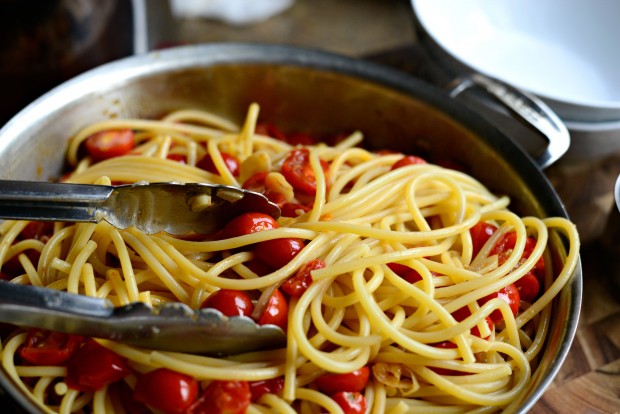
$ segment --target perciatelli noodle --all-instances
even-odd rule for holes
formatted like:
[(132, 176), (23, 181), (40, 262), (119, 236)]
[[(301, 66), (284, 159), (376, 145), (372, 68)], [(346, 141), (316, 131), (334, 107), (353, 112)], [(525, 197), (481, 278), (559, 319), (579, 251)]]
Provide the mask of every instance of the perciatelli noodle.
[[(11, 330), (2, 337), (2, 367), (21, 389), (46, 412), (134, 413), (147, 411), (201, 413), (234, 412), (320, 413), (493, 412), (506, 407), (527, 389), (548, 333), (552, 300), (572, 276), (577, 262), (579, 240), (574, 226), (564, 218), (520, 217), (508, 209), (509, 198), (495, 195), (468, 174), (428, 163), (412, 155), (364, 150), (362, 133), (354, 132), (327, 146), (304, 134), (284, 134), (272, 125), (258, 124), (259, 107), (252, 103), (242, 126), (198, 110), (179, 110), (159, 120), (114, 119), (87, 126), (70, 140), (67, 159), (73, 170), (61, 179), (69, 182), (105, 184), (176, 181), (227, 184), (262, 192), (281, 207), (283, 216), (276, 221), (252, 212), (233, 220), (217, 235), (176, 237), (165, 234), (146, 235), (133, 228), (119, 231), (104, 221), (99, 224), (4, 222), (0, 225), (0, 258), (2, 277), (14, 283), (35, 285), (108, 299), (118, 306), (141, 300), (153, 306), (174, 300), (196, 308), (212, 306), (227, 314), (245, 314), (260, 323), (275, 323), (287, 331), (287, 348), (223, 357), (203, 356), (142, 349), (110, 341), (21, 328)], [(566, 239), (568, 247), (561, 268), (553, 268), (547, 247), (553, 232)]]

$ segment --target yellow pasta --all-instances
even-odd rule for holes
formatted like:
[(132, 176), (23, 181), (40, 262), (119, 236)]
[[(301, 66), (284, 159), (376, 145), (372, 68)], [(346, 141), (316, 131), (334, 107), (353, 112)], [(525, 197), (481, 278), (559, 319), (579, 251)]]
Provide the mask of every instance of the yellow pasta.
[[(341, 389), (361, 399), (368, 413), (448, 413), (501, 411), (527, 389), (548, 331), (552, 301), (571, 278), (578, 261), (579, 239), (574, 225), (563, 218), (520, 217), (509, 209), (509, 197), (494, 194), (465, 173), (420, 161), (393, 168), (405, 155), (375, 153), (362, 148), (363, 134), (358, 131), (332, 145), (321, 143), (298, 145), (273, 138), (259, 123), (259, 107), (253, 103), (242, 126), (203, 111), (189, 109), (170, 113), (160, 120), (115, 119), (87, 126), (70, 140), (67, 159), (73, 170), (64, 179), (76, 183), (114, 184), (147, 181), (202, 182), (240, 186), (263, 176), (256, 188), (281, 205), (284, 213), (275, 228), (238, 235), (147, 235), (133, 228), (119, 230), (104, 222), (96, 224), (57, 223), (52, 226), (10, 220), (0, 224), (0, 271), (13, 283), (30, 284), (108, 299), (118, 306), (142, 300), (152, 306), (178, 300), (196, 309), (222, 289), (245, 291), (254, 303), (252, 317), (259, 321), (270, 296), (284, 291), (288, 309), (285, 317), (287, 348), (229, 356), (194, 355), (137, 348), (108, 340), (96, 339), (98, 344), (123, 360), (129, 368), (121, 377), (88, 391), (77, 389), (70, 377), (70, 362), (42, 365), (24, 362), (23, 350), (32, 345), (31, 332), (21, 328), (2, 338), (0, 360), (7, 375), (45, 412), (128, 412), (119, 390), (136, 390), (146, 376), (162, 368), (189, 377), (198, 389), (195, 400), (219, 383), (240, 382), (246, 388), (271, 379), (278, 385), (250, 401), (249, 392), (241, 413), (288, 413), (351, 412), (333, 392), (326, 391), (319, 380), (326, 374), (346, 374), (367, 369), (370, 379), (357, 390)], [(130, 129), (136, 146), (126, 155), (100, 160), (81, 151), (95, 133)], [(299, 240), (300, 246), (282, 265), (274, 266), (258, 250), (283, 240)], [(562, 267), (553, 269), (547, 246), (558, 233), (568, 242)], [(293, 153), (304, 157), (305, 183), (300, 183), (285, 166)], [(518, 290), (521, 300), (517, 314), (496, 292)], [(523, 283), (533, 277), (542, 285), (539, 293), (526, 292)], [(303, 268), (311, 276), (309, 285), (296, 284)], [(482, 225), (492, 229), (483, 237), (471, 230)], [(155, 399), (145, 404), (160, 412), (167, 412)], [(230, 157), (238, 163), (238, 172), (229, 163)]]

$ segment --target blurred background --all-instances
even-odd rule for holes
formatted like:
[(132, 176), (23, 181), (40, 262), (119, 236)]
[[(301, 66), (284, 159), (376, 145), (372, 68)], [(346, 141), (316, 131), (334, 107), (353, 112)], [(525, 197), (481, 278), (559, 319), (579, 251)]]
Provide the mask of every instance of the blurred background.
[[(116, 59), (157, 49), (186, 44), (222, 42), (251, 42), (285, 44), (315, 48), (384, 64), (437, 84), (443, 81), (438, 71), (438, 65), (420, 44), (420, 32), (415, 28), (411, 2), (407, 0), (0, 0), (0, 79), (3, 83), (3, 95), (0, 101), (0, 125), (29, 103), (55, 86), (86, 70)], [(541, 413), (586, 412), (597, 413), (620, 412), (620, 297), (618, 293), (620, 241), (620, 227), (614, 200), (613, 185), (620, 172), (620, 126), (597, 133), (601, 129), (589, 128), (587, 135), (572, 130), (573, 143), (566, 157), (544, 171), (564, 202), (571, 217), (578, 227), (583, 241), (584, 297), (581, 327), (567, 360), (551, 388), (532, 411)], [(586, 31), (591, 28), (578, 27), (574, 29)]]

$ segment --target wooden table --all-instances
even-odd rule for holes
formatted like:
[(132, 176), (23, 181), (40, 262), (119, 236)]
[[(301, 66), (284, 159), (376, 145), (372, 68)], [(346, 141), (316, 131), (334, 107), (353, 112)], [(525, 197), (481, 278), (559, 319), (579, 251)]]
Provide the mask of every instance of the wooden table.
[[(607, 228), (608, 218), (613, 206), (613, 184), (620, 171), (620, 154), (611, 154), (604, 159), (574, 160), (563, 160), (545, 171), (563, 200), (572, 219), (578, 226), (583, 242), (582, 258), (584, 281), (583, 304), (578, 331), (568, 356), (556, 379), (533, 409), (532, 413), (620, 413), (620, 283), (613, 283), (620, 280), (620, 249), (612, 256), (602, 242), (602, 236)], [(355, 57), (363, 58), (387, 65), (423, 78), (429, 75), (420, 60), (421, 56), (414, 31), (410, 6), (408, 0), (296, 0), (295, 4), (287, 11), (264, 22), (235, 28), (219, 22), (198, 19), (181, 21), (176, 27), (176, 40), (189, 43), (231, 41), (246, 41), (289, 44), (317, 48)], [(620, 226), (618, 226), (616, 243), (620, 246)]]

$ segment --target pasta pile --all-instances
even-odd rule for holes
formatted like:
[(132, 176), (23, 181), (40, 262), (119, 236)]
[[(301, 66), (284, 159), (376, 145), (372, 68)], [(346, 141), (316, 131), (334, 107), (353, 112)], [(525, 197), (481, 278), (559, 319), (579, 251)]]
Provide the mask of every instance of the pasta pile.
[[(41, 365), (25, 362), (22, 350), (32, 334), (21, 327), (2, 337), (1, 364), (17, 385), (46, 412), (133, 412), (122, 392), (136, 393), (143, 375), (163, 368), (196, 380), (198, 385), (197, 399), (211, 384), (231, 382), (255, 383), (278, 379), (282, 384), (249, 401), (241, 413), (283, 413), (356, 412), (319, 384), (324, 374), (346, 375), (366, 368), (369, 378), (359, 391), (342, 390), (362, 397), (362, 413), (493, 412), (502, 410), (526, 390), (545, 342), (551, 316), (551, 302), (573, 275), (578, 259), (579, 240), (574, 225), (562, 218), (520, 217), (508, 209), (509, 198), (495, 195), (468, 174), (419, 160), (393, 169), (405, 154), (364, 150), (362, 133), (356, 131), (333, 144), (286, 140), (257, 127), (259, 108), (253, 103), (242, 126), (199, 110), (178, 110), (159, 120), (115, 119), (89, 125), (71, 139), (67, 158), (73, 170), (62, 179), (74, 183), (114, 184), (139, 182), (203, 182), (243, 187), (256, 173), (264, 173), (261, 190), (288, 212), (277, 220), (278, 227), (239, 235), (146, 235), (135, 229), (117, 230), (107, 223), (53, 223), (43, 235), (31, 231), (36, 224), (11, 220), (0, 224), (0, 270), (11, 283), (27, 284), (109, 299), (117, 306), (139, 301), (155, 306), (176, 300), (197, 309), (220, 289), (246, 291), (255, 306), (264, 308), (267, 299), (310, 263), (318, 263), (298, 295), (283, 294), (288, 310), (286, 316), (287, 348), (216, 357), (149, 350), (97, 338), (96, 343), (122, 359), (128, 368), (122, 375), (97, 389), (71, 385), (69, 362)], [(83, 151), (88, 138), (103, 131), (131, 130), (135, 146), (122, 155), (107, 158)], [(275, 239), (300, 239), (302, 248), (278, 268), (257, 266), (258, 244)], [(315, 185), (310, 191), (288, 179), (283, 169), (293, 150), (308, 157), (304, 172)], [(535, 273), (541, 290), (529, 296), (521, 287), (516, 314), (507, 301), (494, 294)], [(561, 268), (553, 268), (547, 246), (554, 231), (566, 238), (568, 247)], [(492, 230), (478, 244), (474, 231), (482, 222)], [(157, 401), (129, 399), (133, 403), (167, 412)], [(240, 162), (236, 173), (227, 162), (230, 154)], [(510, 235), (512, 244), (497, 252), (497, 245)], [(205, 156), (210, 157), (210, 169), (198, 167)]]

